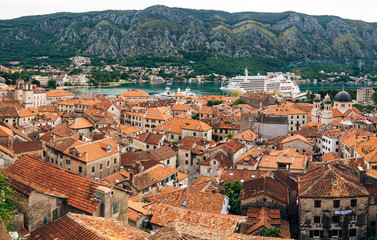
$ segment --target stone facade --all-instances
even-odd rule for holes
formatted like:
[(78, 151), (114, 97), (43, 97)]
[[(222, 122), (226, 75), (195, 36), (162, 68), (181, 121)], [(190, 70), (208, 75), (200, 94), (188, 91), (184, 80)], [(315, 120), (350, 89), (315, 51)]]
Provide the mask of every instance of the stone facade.
[[(337, 236), (341, 239), (364, 239), (367, 234), (368, 197), (356, 197), (354, 198), (300, 198), (299, 215), (300, 235), (300, 239), (309, 239), (316, 238), (326, 239)], [(352, 212), (345, 214), (336, 214), (336, 212), (341, 210), (349, 210)], [(316, 207), (315, 201), (320, 201), (320, 207)], [(357, 206), (352, 206), (352, 202), (356, 201)], [(336, 203), (333, 201), (340, 201)]]

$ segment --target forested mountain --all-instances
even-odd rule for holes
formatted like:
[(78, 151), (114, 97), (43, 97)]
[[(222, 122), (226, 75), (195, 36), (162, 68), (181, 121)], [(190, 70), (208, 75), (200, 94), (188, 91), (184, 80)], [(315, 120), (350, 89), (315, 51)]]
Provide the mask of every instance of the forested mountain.
[(219, 11), (172, 8), (157, 5), (140, 11), (130, 10), (92, 12), (82, 13), (59, 13), (47, 15), (20, 17), (22, 18), (0, 21), (0, 61), (11, 59), (15, 60), (23, 58), (44, 56), (57, 57), (70, 57), (76, 55), (103, 57), (107, 59), (116, 58), (129, 59), (142, 56), (167, 57), (176, 57), (186, 59), (213, 56), (224, 56), (234, 58), (270, 59), (290, 63), (315, 60), (322, 61), (333, 61), (343, 63), (365, 63), (369, 65), (377, 64), (377, 24), (345, 19), (334, 16), (312, 16), (293, 12), (275, 13), (263, 13), (251, 12), (231, 13)]

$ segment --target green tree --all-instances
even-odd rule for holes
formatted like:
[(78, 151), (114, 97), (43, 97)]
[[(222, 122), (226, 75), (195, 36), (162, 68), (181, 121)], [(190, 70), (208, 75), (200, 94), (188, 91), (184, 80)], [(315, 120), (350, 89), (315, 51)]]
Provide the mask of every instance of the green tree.
[(245, 102), (245, 101), (241, 99), (237, 99), (230, 105), (232, 106), (240, 104), (244, 104)]
[(231, 134), (224, 135), (226, 136), (224, 137), (229, 139), (233, 137), (235, 135)]
[(208, 100), (207, 105), (207, 106), (211, 106), (218, 105), (223, 103), (223, 100)]
[(282, 237), (281, 230), (281, 229), (276, 227), (272, 227), (270, 228), (266, 228), (263, 236), (268, 237), (275, 237), (280, 238)]
[(8, 179), (9, 178), (5, 175), (0, 173), (0, 216), (2, 220), (5, 224), (9, 232), (11, 230), (13, 225), (14, 217), (16, 214), (16, 208), (15, 204), (17, 203), (16, 196), (16, 192), (6, 183), (6, 179)]
[(199, 113), (196, 113), (192, 115), (192, 119), (199, 119)]
[(232, 183), (233, 182), (228, 182), (224, 184), (225, 191), (225, 195), (229, 198), (230, 212), (234, 214), (239, 214), (240, 212), (240, 206), (239, 195), (242, 188), (242, 187), (239, 181), (237, 180)]
[(376, 104), (377, 104), (377, 91), (373, 92), (373, 93), (371, 97), (372, 101)]
[(55, 79), (50, 79), (48, 82), (48, 88), (52, 89), (56, 89), (57, 85), (57, 83)]
[(34, 84), (38, 86), (39, 87), (40, 86), (40, 82), (37, 80), (32, 80), (32, 84)]

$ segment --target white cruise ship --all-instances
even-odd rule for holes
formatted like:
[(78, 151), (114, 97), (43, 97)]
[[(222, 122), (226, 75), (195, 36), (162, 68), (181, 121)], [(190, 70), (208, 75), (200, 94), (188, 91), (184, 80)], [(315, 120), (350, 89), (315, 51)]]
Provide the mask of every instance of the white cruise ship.
[(276, 75), (271, 77), (269, 76), (263, 76), (259, 75), (255, 76), (249, 76), (246, 68), (245, 72), (245, 76), (238, 76), (234, 77), (229, 81), (227, 85), (220, 88), (224, 93), (230, 94), (236, 92), (242, 94), (248, 91), (266, 91), (270, 92), (279, 91), (285, 96), (290, 96), (294, 97), (300, 94), (300, 89), (297, 84), (289, 78), (287, 79), (281, 74)]

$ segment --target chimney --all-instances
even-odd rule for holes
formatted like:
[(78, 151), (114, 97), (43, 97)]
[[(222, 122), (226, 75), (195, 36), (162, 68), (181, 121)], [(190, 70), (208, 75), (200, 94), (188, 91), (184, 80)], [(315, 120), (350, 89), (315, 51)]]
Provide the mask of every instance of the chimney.
[(134, 173), (132, 172), (130, 172), (130, 176), (129, 181), (132, 186), (133, 184), (134, 178), (133, 180), (134, 176)]
[(357, 170), (358, 176), (358, 184), (361, 185), (365, 185), (366, 183), (366, 171), (360, 166), (359, 165)]

